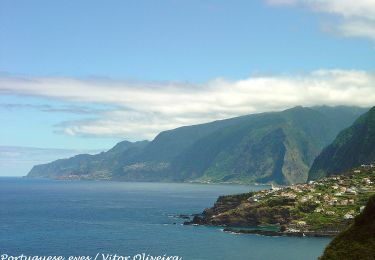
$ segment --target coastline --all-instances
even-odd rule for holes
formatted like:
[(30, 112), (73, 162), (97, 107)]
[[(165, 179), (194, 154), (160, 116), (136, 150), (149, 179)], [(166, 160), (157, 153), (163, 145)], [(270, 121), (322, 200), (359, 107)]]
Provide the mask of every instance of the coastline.
[(340, 233), (338, 232), (340, 231), (325, 231), (327, 232), (319, 231), (304, 231), (290, 232), (286, 232), (269, 230), (253, 229), (255, 230), (242, 229), (228, 228), (224, 228), (223, 231), (224, 232), (232, 233), (237, 234), (253, 234), (265, 236), (278, 236), (299, 237), (333, 237)]
[(270, 188), (273, 184), (265, 183), (255, 183), (257, 182), (252, 183), (242, 182), (244, 183), (238, 182), (210, 182), (190, 180), (184, 181), (171, 181), (167, 180), (151, 181), (134, 180), (130, 181), (131, 180), (126, 180), (107, 178), (82, 178), (66, 176), (54, 177), (53, 178), (49, 177), (37, 177), (25, 175), (23, 176), (0, 176), (3, 177), (14, 177), (28, 179), (50, 180), (57, 181), (96, 181), (113, 182), (117, 182), (122, 183), (120, 182), (133, 183), (156, 183), (179, 184), (190, 184), (213, 185), (230, 185), (247, 186), (251, 186), (264, 187), (265, 190)]
[[(281, 231), (279, 227), (274, 227), (278, 230), (272, 230), (270, 225), (269, 228), (261, 226), (256, 226), (247, 228), (243, 227), (233, 227), (217, 226), (202, 224), (198, 224), (193, 221), (187, 221), (183, 223), (183, 225), (202, 226), (211, 226), (219, 228), (224, 232), (228, 233), (237, 234), (251, 234), (264, 236), (275, 237), (281, 236), (294, 237), (322, 237), (333, 238), (341, 232), (339, 230), (321, 231), (323, 230), (318, 231), (306, 230), (289, 230)], [(182, 215), (185, 217), (177, 216), (178, 218), (189, 219), (184, 216), (194, 217), (193, 218), (197, 219), (197, 217), (201, 217), (201, 214), (193, 214), (191, 215)]]

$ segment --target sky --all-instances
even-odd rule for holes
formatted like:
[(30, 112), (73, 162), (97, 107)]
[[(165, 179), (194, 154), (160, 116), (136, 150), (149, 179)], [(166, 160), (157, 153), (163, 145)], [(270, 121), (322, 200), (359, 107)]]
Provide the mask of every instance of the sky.
[(141, 0), (79, 0), (73, 1), (29, 0), (0, 0), (0, 119), (2, 123), (0, 130), (0, 176), (24, 176), (33, 165), (71, 156), (78, 153), (94, 153), (108, 149), (121, 140), (152, 140), (160, 131), (242, 115), (267, 111), (277, 111), (299, 105), (353, 105), (367, 107), (375, 105), (375, 2), (371, 0), (164, 0), (157, 1)]

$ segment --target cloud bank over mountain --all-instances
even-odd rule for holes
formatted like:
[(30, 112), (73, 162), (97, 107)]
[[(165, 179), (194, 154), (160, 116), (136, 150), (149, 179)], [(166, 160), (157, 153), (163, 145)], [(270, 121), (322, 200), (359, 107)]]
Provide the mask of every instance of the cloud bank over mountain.
[[(369, 107), (375, 104), (375, 74), (370, 72), (350, 70), (318, 70), (310, 73), (290, 76), (291, 75), (255, 75), (242, 80), (233, 81), (220, 78), (198, 84), (179, 82), (141, 82), (104, 79), (90, 79), (16, 76), (8, 75), (0, 77), (0, 93), (6, 95), (12, 95), (42, 98), (49, 101), (54, 100), (71, 104), (64, 107), (36, 107), (42, 111), (59, 113), (63, 112), (81, 114), (81, 119), (62, 122), (56, 126), (56, 131), (70, 135), (113, 136), (119, 136), (130, 139), (151, 139), (161, 131), (185, 125), (189, 125), (242, 115), (266, 111), (277, 111), (298, 105), (310, 106), (319, 105), (352, 105), (364, 107)], [(17, 104), (10, 104), (3, 106), (13, 109), (17, 109)], [(104, 105), (106, 109), (94, 109), (98, 105)], [(20, 107), (26, 106), (19, 103)]]

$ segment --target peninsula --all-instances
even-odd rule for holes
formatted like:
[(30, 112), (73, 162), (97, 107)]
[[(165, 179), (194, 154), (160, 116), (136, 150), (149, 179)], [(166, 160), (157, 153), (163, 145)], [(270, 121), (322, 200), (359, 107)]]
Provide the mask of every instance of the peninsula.
[(279, 187), (272, 186), (272, 189), (236, 195), (223, 196), (219, 197), (214, 206), (204, 210), (202, 214), (195, 216), (192, 221), (184, 224), (219, 226), (225, 227), (224, 231), (239, 233), (253, 233), (267, 235), (312, 236), (333, 236), (345, 229), (364, 208), (369, 198), (375, 194), (375, 164), (366, 164), (346, 172), (340, 175), (327, 177), (316, 181), (311, 181), (305, 184), (297, 184), (289, 186)]

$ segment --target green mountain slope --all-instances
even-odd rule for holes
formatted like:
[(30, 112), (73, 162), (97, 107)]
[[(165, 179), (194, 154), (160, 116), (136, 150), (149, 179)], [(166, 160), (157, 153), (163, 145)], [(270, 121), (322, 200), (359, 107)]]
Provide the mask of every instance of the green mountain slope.
[(362, 164), (372, 163), (375, 159), (375, 106), (373, 108), (356, 120), (352, 126), (342, 131), (330, 145), (325, 148), (322, 152), (315, 160), (309, 172), (309, 179), (312, 180), (326, 176), (342, 172), (348, 169), (356, 167)]
[(92, 156), (86, 155), (81, 155), (68, 159), (56, 161), (48, 164), (35, 166), (27, 176), (31, 177), (58, 177), (71, 175), (78, 178), (107, 178), (126, 181), (190, 181), (213, 182), (274, 182), (282, 184), (287, 184), (306, 181), (309, 167), (324, 146), (331, 142), (340, 130), (350, 125), (365, 109), (349, 107), (315, 107), (311, 108), (298, 107), (280, 112), (264, 113), (239, 117), (198, 125), (182, 127), (160, 133), (152, 142), (128, 143), (121, 149), (113, 149), (107, 152)]
[(346, 259), (352, 259), (371, 260), (375, 259), (375, 195), (369, 199), (369, 200), (364, 211), (360, 215), (355, 218), (355, 222), (346, 230), (341, 233), (329, 244), (325, 250), (323, 256), (319, 259), (323, 260)]
[(97, 179), (101, 178), (108, 179), (114, 172), (121, 171), (123, 165), (130, 161), (150, 142), (144, 141), (132, 143), (133, 142), (124, 141), (117, 144), (111, 149), (96, 155), (81, 154), (68, 159), (63, 159), (57, 160), (51, 163), (34, 166), (28, 175), (29, 177), (48, 178), (53, 178), (72, 175), (82, 176), (86, 176), (91, 179)]
[[(331, 141), (340, 129), (355, 117), (350, 109), (342, 107), (334, 109), (326, 107), (310, 108), (297, 107), (277, 113), (267, 113), (249, 117), (245, 122), (224, 129), (202, 139), (181, 156), (182, 160), (178, 163), (181, 167), (178, 171), (194, 172), (198, 177), (203, 172), (202, 180), (210, 181), (269, 182), (273, 181), (282, 184), (287, 184), (306, 181), (308, 169), (316, 156), (326, 144)], [(351, 118), (347, 121), (343, 120), (341, 116), (339, 120), (332, 120), (332, 113), (338, 113), (347, 118)]]

